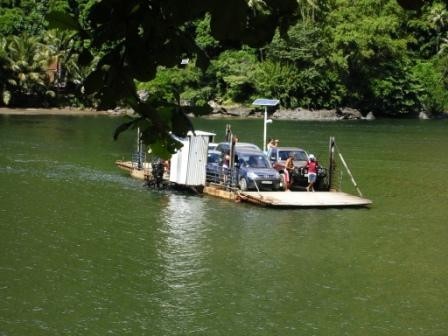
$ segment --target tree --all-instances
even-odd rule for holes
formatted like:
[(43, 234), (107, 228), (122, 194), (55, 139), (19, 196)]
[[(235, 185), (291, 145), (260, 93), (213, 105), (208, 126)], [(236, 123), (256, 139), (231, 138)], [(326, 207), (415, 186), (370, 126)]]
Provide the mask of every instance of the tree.
[[(198, 66), (205, 68), (208, 63), (207, 55), (190, 35), (189, 23), (202, 18), (208, 13), (210, 17), (210, 31), (212, 36), (221, 43), (224, 49), (239, 47), (243, 44), (260, 47), (271, 40), (277, 27), (283, 34), (296, 19), (297, 0), (272, 0), (260, 1), (232, 0), (226, 1), (212, 0), (208, 1), (196, 0), (187, 1), (181, 0), (105, 0), (95, 3), (89, 8), (88, 26), (81, 26), (73, 16), (55, 12), (51, 17), (53, 22), (59, 21), (59, 25), (76, 29), (87, 43), (82, 55), (86, 55), (91, 47), (102, 55), (96, 67), (85, 82), (85, 93), (94, 95), (99, 99), (101, 108), (112, 108), (122, 101), (132, 107), (141, 117), (124, 125), (117, 130), (116, 135), (132, 126), (139, 125), (143, 131), (143, 140), (152, 146), (154, 152), (165, 158), (179, 145), (170, 135), (170, 131), (179, 136), (184, 136), (192, 127), (185, 115), (182, 106), (170, 109), (170, 117), (166, 117), (167, 106), (153, 106), (140, 100), (136, 91), (135, 80), (143, 82), (153, 79), (159, 66), (172, 67), (177, 65), (183, 57), (195, 58)], [(163, 109), (164, 117), (160, 117)]]
[(206, 14), (203, 19), (195, 21), (195, 26), (196, 43), (207, 55), (211, 57), (215, 57), (219, 55), (219, 53), (223, 51), (223, 48), (219, 42), (211, 35), (211, 31), (210, 26), (211, 18), (209, 14)]
[(207, 72), (208, 77), (215, 87), (215, 99), (221, 102), (228, 103), (236, 102), (240, 103), (245, 101), (250, 98), (254, 91), (254, 85), (253, 74), (256, 68), (257, 59), (253, 48), (244, 48), (241, 50), (229, 50), (224, 52), (215, 60), (213, 60)]
[[(273, 77), (286, 76), (287, 80), (278, 79), (277, 84), (270, 81), (270, 86), (279, 85), (280, 91), (276, 97), (280, 98), (283, 106), (294, 108), (298, 107), (317, 108), (334, 108), (340, 104), (345, 94), (344, 86), (341, 79), (337, 53), (331, 46), (330, 39), (325, 38), (327, 29), (321, 22), (311, 22), (306, 21), (298, 23), (289, 29), (287, 39), (283, 39), (279, 36), (275, 36), (272, 43), (266, 48), (266, 59), (279, 64), (278, 74)], [(290, 74), (281, 74), (287, 67)]]
[(75, 88), (78, 88), (87, 75), (86, 67), (81, 67), (78, 62), (79, 56), (77, 52), (79, 42), (75, 37), (73, 32), (52, 29), (47, 31), (43, 36), (43, 40), (46, 46), (49, 50), (51, 60), (57, 65), (57, 72), (54, 79), (50, 85), (60, 90), (63, 96), (74, 94)]
[(207, 92), (202, 89), (201, 84), (202, 73), (199, 68), (194, 65), (188, 63), (182, 67), (178, 66), (172, 68), (160, 67), (157, 72), (156, 77), (151, 81), (142, 83), (138, 83), (139, 95), (144, 96), (143, 101), (149, 100), (153, 106), (182, 106), (186, 113), (189, 108), (193, 114), (199, 115), (204, 114), (210, 111)]
[(342, 79), (348, 94), (343, 101), (343, 105), (356, 107), (365, 111), (373, 110), (378, 113), (392, 114), (414, 112), (420, 108), (418, 94), (411, 94), (415, 87), (409, 73), (409, 59), (407, 45), (412, 39), (401, 31), (401, 23), (407, 21), (407, 14), (392, 0), (364, 0), (354, 4), (347, 0), (338, 0), (338, 5), (328, 17), (328, 39), (340, 69)]
[(413, 74), (419, 81), (422, 87), (421, 100), (425, 110), (426, 111), (431, 114), (436, 115), (448, 110), (448, 91), (447, 87), (444, 83), (444, 78), (442, 78), (442, 73), (438, 69), (437, 65), (427, 61), (420, 61), (413, 69)]
[(253, 77), (257, 91), (257, 97), (274, 97), (280, 100), (283, 107), (295, 107), (299, 105), (297, 98), (297, 93), (299, 85), (299, 74), (296, 67), (290, 64), (276, 61), (266, 60), (258, 65), (255, 73)]
[(43, 1), (25, 0), (14, 1), (8, 0), (0, 0), (0, 35), (6, 36), (13, 35), (19, 35), (23, 33), (30, 35), (37, 35), (45, 29), (46, 20), (43, 20), (48, 6), (48, 0)]
[(53, 94), (47, 90), (48, 75), (46, 71), (50, 56), (49, 50), (34, 36), (23, 35), (8, 38), (3, 40), (4, 51), (0, 57), (2, 58), (1, 65), (2, 65), (0, 77), (4, 79), (2, 91), (11, 101), (12, 106), (21, 104), (26, 107), (31, 102), (35, 102), (48, 94)]

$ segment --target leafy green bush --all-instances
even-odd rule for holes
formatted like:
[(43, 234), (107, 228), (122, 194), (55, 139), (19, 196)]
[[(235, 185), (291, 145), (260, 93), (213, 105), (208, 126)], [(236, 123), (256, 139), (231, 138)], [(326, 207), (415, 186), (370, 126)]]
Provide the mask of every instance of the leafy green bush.
[(217, 59), (211, 62), (211, 66), (207, 71), (207, 77), (211, 86), (215, 88), (216, 95), (215, 100), (226, 103), (237, 102), (243, 102), (249, 100), (255, 91), (253, 80), (253, 74), (256, 69), (257, 64), (257, 60), (254, 49), (247, 48), (237, 51), (231, 50), (223, 52)]
[(256, 97), (266, 97), (279, 99), (283, 107), (296, 107), (299, 103), (298, 98), (296, 94), (300, 85), (299, 74), (296, 67), (290, 65), (272, 61), (266, 61), (259, 64), (254, 74), (253, 78), (256, 89)]
[(433, 115), (448, 111), (448, 89), (444, 82), (445, 79), (443, 75), (436, 65), (432, 62), (421, 61), (416, 64), (412, 70), (413, 74), (421, 84), (422, 89), (420, 95), (421, 102), (425, 111)]

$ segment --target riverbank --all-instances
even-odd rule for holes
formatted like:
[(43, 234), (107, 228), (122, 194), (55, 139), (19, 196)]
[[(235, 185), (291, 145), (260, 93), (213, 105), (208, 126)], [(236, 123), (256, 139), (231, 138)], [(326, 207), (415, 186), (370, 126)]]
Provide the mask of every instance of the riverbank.
[[(360, 111), (350, 108), (311, 110), (300, 108), (291, 110), (289, 109), (279, 109), (268, 116), (270, 119), (279, 120), (307, 120), (311, 121), (316, 120), (326, 121), (343, 120), (372, 120), (377, 119), (372, 112), (363, 117)], [(85, 116), (105, 115), (113, 117), (130, 116), (134, 115), (133, 111), (129, 109), (97, 110), (93, 109), (69, 108), (71, 107), (61, 108), (10, 108), (0, 107), (0, 115), (62, 115)], [(264, 111), (240, 106), (228, 107), (221, 107), (214, 107), (211, 113), (202, 117), (209, 119), (227, 119), (225, 118), (258, 119), (264, 117)], [(415, 119), (441, 119), (448, 118), (448, 113), (433, 118), (422, 112)], [(189, 117), (193, 118), (195, 117), (192, 113)]]
[[(331, 109), (316, 109), (318, 110), (307, 109), (299, 107), (294, 109), (286, 109), (280, 108), (271, 113), (268, 112), (268, 118), (273, 120), (324, 121), (347, 120), (373, 120), (377, 117), (372, 111), (366, 114), (356, 109), (348, 107), (344, 107)], [(210, 114), (204, 117), (211, 119), (232, 118), (264, 118), (264, 112), (263, 108), (254, 109), (253, 107), (248, 107), (236, 105), (234, 106), (221, 106), (216, 104), (210, 103), (213, 110)], [(439, 115), (431, 115), (423, 111), (418, 114), (410, 115), (404, 115), (400, 118), (407, 119), (419, 119), (423, 120), (432, 119), (444, 119), (448, 118), (448, 111)], [(384, 116), (379, 116), (380, 118), (384, 118)]]
[[(301, 108), (297, 108), (295, 109), (278, 109), (272, 113), (269, 113), (268, 118), (276, 120), (300, 120), (304, 121), (307, 120), (311, 121), (316, 120), (330, 121), (337, 120), (357, 120), (366, 119), (371, 120), (376, 119), (372, 112), (365, 116), (363, 116), (360, 111), (352, 108), (324, 109), (316, 110), (312, 110)], [(211, 114), (207, 115), (206, 118), (216, 119), (223, 118), (264, 118), (264, 110), (238, 106), (222, 107), (224, 106), (212, 106), (213, 110)]]
[(66, 108), (0, 108), (0, 115), (62, 115), (85, 116), (102, 115), (115, 116), (119, 116), (128, 115), (130, 112), (123, 110), (116, 110), (100, 111), (93, 109)]
[[(373, 115), (364, 118), (358, 110), (345, 108), (346, 109), (320, 110), (310, 110), (299, 108), (294, 110), (280, 109), (269, 115), (269, 118), (280, 120), (339, 120), (374, 119)], [(128, 109), (118, 109), (102, 111), (93, 109), (68, 108), (0, 108), (0, 115), (62, 115), (85, 116), (101, 115), (114, 116), (118, 116), (133, 115), (133, 111)], [(224, 119), (229, 118), (256, 119), (264, 117), (264, 112), (245, 107), (237, 106), (232, 107), (222, 107), (214, 108), (210, 114), (202, 117), (209, 119)], [(192, 113), (189, 117), (193, 118), (195, 117)]]

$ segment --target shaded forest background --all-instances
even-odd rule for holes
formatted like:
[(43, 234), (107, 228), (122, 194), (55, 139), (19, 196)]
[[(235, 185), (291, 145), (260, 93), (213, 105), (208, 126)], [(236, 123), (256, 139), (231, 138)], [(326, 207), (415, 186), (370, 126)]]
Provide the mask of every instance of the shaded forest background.
[[(157, 65), (157, 72), (150, 76), (150, 80), (134, 80), (141, 99), (148, 99), (153, 104), (171, 104), (188, 106), (194, 114), (208, 114), (210, 101), (224, 106), (238, 104), (249, 106), (256, 97), (279, 98), (282, 107), (292, 109), (300, 107), (310, 109), (349, 107), (356, 108), (365, 114), (369, 112), (385, 116), (413, 116), (423, 111), (430, 115), (437, 115), (448, 111), (448, 13), (445, 1), (427, 1), (417, 10), (405, 9), (394, 0), (336, 0), (310, 1), (298, 0), (297, 22), (289, 27), (286, 40), (277, 32), (270, 43), (254, 47), (227, 44), (214, 38), (211, 32), (211, 16), (206, 14), (199, 18), (182, 24), (182, 31), (187, 34), (208, 58), (208, 66), (198, 66), (199, 58), (188, 54), (177, 60), (170, 66)], [(84, 89), (85, 81), (109, 48), (114, 48), (114, 39), (108, 39), (101, 49), (89, 44), (89, 37), (72, 30), (53, 29), (48, 20), (48, 13), (69, 12), (81, 25), (87, 25), (94, 1), (88, 0), (73, 1), (69, 0), (0, 0), (0, 106), (23, 107), (102, 107), (100, 97)], [(144, 72), (147, 55), (142, 45), (138, 62), (139, 70)], [(117, 103), (124, 107), (128, 106), (125, 98)], [(259, 28), (254, 34), (263, 33)]]

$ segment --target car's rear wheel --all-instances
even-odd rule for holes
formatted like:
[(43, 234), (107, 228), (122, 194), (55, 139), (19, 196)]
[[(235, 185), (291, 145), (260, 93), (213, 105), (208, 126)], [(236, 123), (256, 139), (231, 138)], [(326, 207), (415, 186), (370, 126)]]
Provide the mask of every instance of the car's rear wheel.
[(248, 189), (248, 185), (246, 180), (245, 178), (241, 178), (239, 182), (239, 186), (240, 190), (245, 191)]

